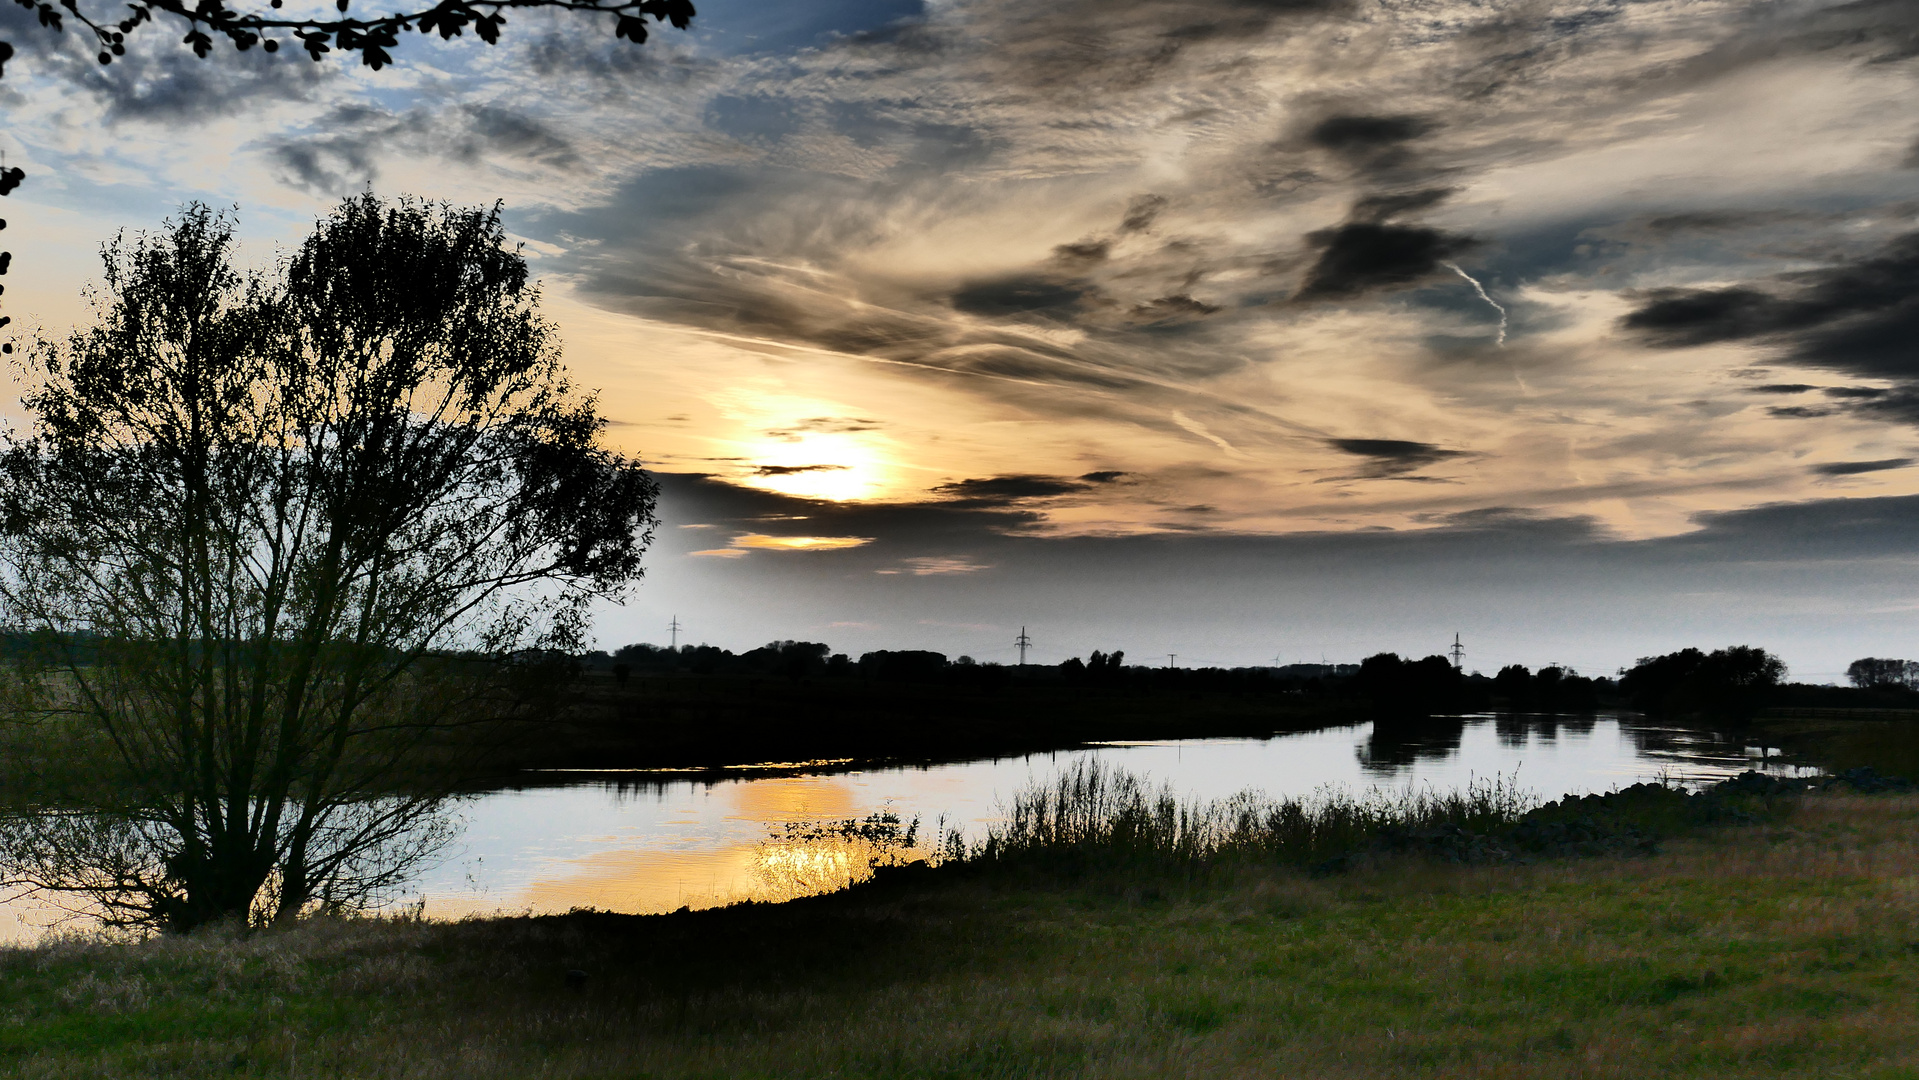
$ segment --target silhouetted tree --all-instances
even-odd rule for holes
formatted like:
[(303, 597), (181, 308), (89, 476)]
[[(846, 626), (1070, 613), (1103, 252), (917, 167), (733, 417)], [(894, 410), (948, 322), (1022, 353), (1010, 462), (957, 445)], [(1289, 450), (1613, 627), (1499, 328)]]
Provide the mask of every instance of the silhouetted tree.
[(159, 235), (109, 244), (98, 323), (29, 352), (31, 433), (8, 433), (0, 460), (0, 587), (10, 624), (34, 628), (52, 643), (29, 717), (97, 768), (94, 814), (44, 813), (14, 822), (3, 852), (24, 879), (90, 893), (114, 920), (186, 929), (217, 919), (291, 917), (314, 905), (354, 904), (393, 880), (435, 839), (437, 737), (496, 709), (500, 664), (538, 670), (577, 651), (588, 607), (636, 581), (653, 522), (657, 488), (639, 466), (598, 446), (605, 420), (568, 382), (522, 257), (505, 244), (498, 212), (384, 203), (370, 195), (348, 201), (322, 222), (278, 276), (244, 276), (231, 266), (232, 221), (194, 205)]
[(1785, 673), (1784, 663), (1761, 648), (1736, 645), (1707, 654), (1696, 648), (1639, 660), (1633, 668), (1622, 673), (1618, 686), (1635, 708), (1652, 715), (1720, 719), (1745, 719), (1769, 702)]
[(1524, 666), (1515, 664), (1502, 667), (1493, 680), (1494, 692), (1506, 701), (1508, 708), (1524, 711), (1532, 708), (1532, 672)]
[(1853, 686), (1864, 689), (1886, 688), (1919, 689), (1919, 662), (1901, 659), (1881, 658), (1864, 658), (1851, 662), (1847, 671), (1847, 679)]
[(946, 666), (945, 654), (922, 650), (879, 650), (863, 654), (857, 663), (862, 677), (881, 682), (939, 682)]
[(1382, 653), (1364, 659), (1354, 677), (1354, 688), (1369, 700), (1377, 712), (1389, 716), (1418, 716), (1457, 711), (1461, 701), (1463, 678), (1446, 657), (1433, 655), (1418, 661), (1404, 661), (1396, 653)]

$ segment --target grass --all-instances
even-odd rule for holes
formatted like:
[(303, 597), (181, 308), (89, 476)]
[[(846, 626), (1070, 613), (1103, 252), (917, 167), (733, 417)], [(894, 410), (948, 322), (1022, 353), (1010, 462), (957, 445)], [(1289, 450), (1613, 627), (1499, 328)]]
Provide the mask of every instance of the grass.
[[(1919, 1076), (1919, 798), (1810, 796), (1771, 823), (1700, 832), (1650, 858), (1561, 860), (1521, 866), (1460, 867), (1407, 858), (1324, 879), (1255, 858), (1215, 860), (1205, 872), (1090, 869), (1066, 879), (989, 863), (885, 873), (867, 886), (811, 900), (651, 917), (593, 914), (441, 924), (400, 921), (316, 922), (279, 934), (198, 936), (125, 945), (74, 939), (0, 954), (0, 1074), (30, 1078), (120, 1076), (463, 1077), (1310, 1077)], [(588, 973), (584, 988), (567, 988), (568, 970)]]
[(1274, 799), (1250, 792), (1210, 803), (1182, 801), (1169, 785), (1154, 789), (1141, 777), (1094, 762), (1077, 763), (1049, 785), (1037, 785), (1017, 795), (1004, 823), (993, 828), (983, 842), (970, 851), (949, 842), (947, 849), (957, 858), (982, 863), (1040, 863), (1050, 869), (1083, 863), (1148, 865), (1191, 870), (1237, 859), (1309, 865), (1362, 848), (1390, 833), (1407, 834), (1451, 826), (1482, 833), (1513, 825), (1538, 803), (1505, 777), (1472, 783), (1465, 791), (1404, 790), (1392, 792), (1373, 789), (1359, 796), (1343, 788), (1329, 788), (1309, 797)]

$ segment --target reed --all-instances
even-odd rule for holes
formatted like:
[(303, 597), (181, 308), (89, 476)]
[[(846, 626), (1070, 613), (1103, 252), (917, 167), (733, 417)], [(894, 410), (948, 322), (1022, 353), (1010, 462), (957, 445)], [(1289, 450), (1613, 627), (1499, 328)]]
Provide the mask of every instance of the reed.
[[(1430, 789), (1372, 790), (1361, 793), (1329, 786), (1303, 798), (1274, 798), (1250, 791), (1212, 802), (1181, 799), (1171, 787), (1096, 761), (1079, 763), (1049, 783), (1036, 783), (1015, 797), (1003, 823), (992, 827), (983, 841), (963, 848), (963, 861), (986, 864), (1049, 860), (1155, 863), (1192, 867), (1241, 858), (1308, 866), (1364, 847), (1392, 830), (1417, 831), (1453, 826), (1479, 833), (1514, 824), (1541, 802), (1504, 775), (1474, 781), (1462, 790), (1441, 792)], [(956, 845), (947, 837), (944, 847), (952, 852)]]

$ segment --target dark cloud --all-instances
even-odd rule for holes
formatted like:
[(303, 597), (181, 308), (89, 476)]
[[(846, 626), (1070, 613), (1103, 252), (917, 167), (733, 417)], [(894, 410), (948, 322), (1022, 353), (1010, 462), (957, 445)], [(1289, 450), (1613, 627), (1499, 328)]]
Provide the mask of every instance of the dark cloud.
[(1131, 312), (1135, 319), (1161, 324), (1187, 321), (1216, 313), (1223, 309), (1218, 306), (1206, 303), (1184, 294), (1157, 298), (1145, 304), (1135, 306)]
[(1377, 177), (1402, 173), (1417, 163), (1412, 143), (1437, 129), (1437, 125), (1427, 118), (1409, 114), (1335, 114), (1311, 123), (1283, 145), (1312, 148), (1330, 155), (1352, 172)]
[(1160, 195), (1147, 194), (1134, 198), (1129, 204), (1119, 228), (1122, 233), (1141, 232), (1150, 228), (1169, 201)]
[(1415, 515), (1415, 519), (1462, 532), (1481, 533), (1523, 534), (1534, 537), (1552, 536), (1562, 541), (1579, 541), (1605, 539), (1613, 535), (1595, 519), (1587, 515), (1556, 516), (1534, 509), (1506, 506), (1494, 506), (1456, 512)]
[(1431, 227), (1355, 222), (1308, 234), (1308, 241), (1321, 251), (1295, 296), (1296, 300), (1340, 299), (1355, 297), (1375, 290), (1410, 285), (1430, 275), (1442, 265), (1479, 245), (1476, 239)]
[(951, 301), (956, 309), (971, 314), (993, 317), (1041, 313), (1064, 316), (1077, 310), (1090, 291), (1086, 285), (1037, 276), (1018, 276), (971, 283), (952, 294)]
[(1812, 406), (1780, 406), (1767, 409), (1768, 414), (1775, 417), (1793, 419), (1800, 419), (1819, 418), (1833, 415), (1839, 410), (1832, 408)]
[(1130, 475), (1128, 472), (1116, 470), (1104, 470), (1082, 474), (1077, 479), (1097, 484), (1106, 484), (1116, 482)]
[(1805, 217), (1802, 212), (1784, 211), (1723, 210), (1719, 211), (1693, 211), (1657, 216), (1646, 220), (1643, 225), (1647, 230), (1657, 234), (1669, 234), (1685, 232), (1716, 232), (1752, 228)]
[(1088, 240), (1076, 243), (1059, 245), (1054, 248), (1054, 261), (1062, 266), (1077, 268), (1095, 265), (1108, 259), (1111, 249), (1111, 242), (1107, 240)]
[(814, 464), (796, 466), (768, 465), (756, 467), (753, 471), (755, 476), (769, 477), (788, 476), (813, 472), (846, 470), (848, 466), (837, 464)]
[(815, 417), (804, 419), (788, 427), (768, 430), (767, 435), (778, 438), (795, 439), (806, 433), (847, 433), (877, 430), (882, 426), (878, 419), (851, 417)]
[(1919, 533), (1919, 496), (1845, 498), (1774, 504), (1733, 511), (1694, 514), (1695, 532), (1634, 544), (1647, 551), (1683, 552), (1710, 549), (1729, 559), (1881, 557), (1887, 555), (1910, 556)]
[(504, 154), (558, 168), (573, 167), (581, 158), (570, 140), (557, 132), (552, 127), (525, 114), (490, 105), (468, 105), (461, 108), (464, 130), (451, 124), (453, 138), (450, 155), (470, 163), (487, 156)]
[(1623, 318), (1622, 325), (1656, 346), (1681, 347), (1733, 341), (1751, 341), (1778, 347), (1790, 360), (1867, 377), (1919, 379), (1919, 250), (1919, 232), (1907, 232), (1865, 257), (1810, 271), (1780, 275), (1759, 283), (1712, 289), (1666, 288), (1646, 293), (1640, 307)]
[(1430, 208), (1442, 202), (1457, 191), (1453, 188), (1431, 188), (1412, 192), (1370, 195), (1356, 201), (1349, 214), (1349, 220), (1354, 222), (1381, 223), (1393, 217)]
[(1452, 458), (1467, 456), (1465, 451), (1447, 450), (1428, 443), (1406, 440), (1348, 438), (1327, 440), (1327, 444), (1333, 448), (1349, 454), (1370, 459), (1366, 467), (1357, 475), (1361, 478), (1404, 478), (1418, 469)]
[(1869, 400), (1882, 398), (1892, 392), (1884, 388), (1846, 386), (1844, 387), (1829, 387), (1823, 388), (1823, 393), (1830, 397), (1842, 399), (1859, 400)]
[(1312, 145), (1344, 154), (1366, 154), (1418, 138), (1432, 131), (1435, 125), (1425, 118), (1413, 115), (1335, 115), (1320, 121), (1307, 131), (1306, 138)]
[(1906, 468), (1914, 463), (1913, 458), (1893, 458), (1870, 461), (1826, 463), (1813, 466), (1810, 471), (1818, 475), (1829, 476), (1840, 476), (1853, 475)]
[(321, 197), (340, 197), (377, 180), (379, 160), (396, 154), (412, 158), (435, 155), (467, 165), (510, 158), (554, 168), (573, 168), (581, 160), (571, 141), (536, 119), (507, 108), (469, 104), (438, 111), (421, 108), (398, 114), (374, 105), (349, 104), (333, 107), (312, 129), (320, 134), (284, 136), (268, 142), (267, 153), (282, 169), (283, 181)]
[(1789, 395), (1803, 393), (1820, 388), (1809, 384), (1768, 384), (1747, 388), (1748, 393)]
[(936, 494), (957, 504), (977, 507), (1006, 506), (1026, 500), (1046, 498), (1088, 491), (1088, 483), (1061, 477), (1030, 474), (1016, 474), (996, 477), (968, 479), (940, 485), (934, 489)]
[(319, 197), (340, 197), (371, 182), (377, 174), (374, 150), (363, 138), (335, 136), (284, 140), (269, 149), (269, 155), (282, 169), (282, 181)]

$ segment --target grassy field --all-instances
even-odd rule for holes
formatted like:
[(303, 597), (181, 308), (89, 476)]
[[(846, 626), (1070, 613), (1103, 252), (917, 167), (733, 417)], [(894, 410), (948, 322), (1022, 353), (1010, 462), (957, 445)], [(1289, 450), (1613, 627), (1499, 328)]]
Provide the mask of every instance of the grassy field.
[(792, 903), (642, 918), (593, 914), (441, 925), (400, 922), (316, 922), (289, 932), (103, 944), (76, 940), (0, 954), (0, 1074), (12, 1076), (582, 1077), (1785, 1076), (1913, 1077), (1919, 1064), (1919, 798), (1811, 796), (1779, 821), (1699, 833), (1650, 858), (1569, 860), (1514, 867), (1449, 867), (1407, 858), (1327, 879), (1240, 862), (1196, 875), (1085, 874), (1073, 880), (1007, 866), (899, 872), (847, 893)]

